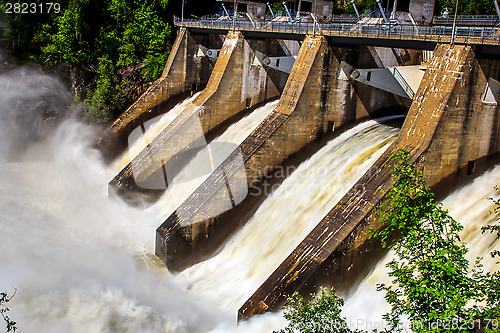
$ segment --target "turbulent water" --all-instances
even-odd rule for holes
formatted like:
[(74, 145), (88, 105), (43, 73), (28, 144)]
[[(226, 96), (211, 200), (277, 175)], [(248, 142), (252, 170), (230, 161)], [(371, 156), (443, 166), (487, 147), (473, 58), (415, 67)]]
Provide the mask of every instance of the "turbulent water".
[[(17, 292), (10, 305), (11, 315), (23, 332), (249, 332), (270, 332), (286, 325), (281, 314), (266, 314), (236, 326), (234, 321), (235, 311), (369, 167), (395, 137), (397, 129), (372, 121), (362, 123), (331, 141), (298, 168), (265, 200), (252, 219), (217, 256), (174, 277), (154, 257), (154, 234), (159, 224), (158, 211), (172, 211), (181, 200), (168, 204), (168, 191), (159, 204), (148, 211), (137, 210), (107, 196), (107, 184), (116, 171), (101, 162), (99, 154), (88, 147), (97, 133), (90, 127), (70, 118), (50, 133), (40, 132), (33, 124), (43, 123), (45, 118), (27, 117), (15, 117), (13, 110), (18, 110), (17, 98), (29, 96), (30, 102), (43, 99), (48, 89), (57, 90), (63, 99), (68, 93), (50, 79), (36, 81), (28, 75), (24, 83), (17, 81), (18, 74), (0, 74), (0, 236), (0, 291)], [(484, 198), (496, 195), (492, 189), (500, 179), (500, 166), (444, 200), (454, 217), (465, 223), (464, 240), (471, 243), (476, 252), (483, 256), (499, 244), (492, 238), (479, 240), (478, 228), (495, 217), (488, 214), (491, 204)], [(384, 281), (385, 270), (382, 261), (347, 301), (346, 316), (380, 319), (385, 310), (382, 295), (375, 291), (375, 283)], [(269, 104), (240, 121), (239, 125), (228, 129), (219, 140), (239, 143), (276, 105)], [(55, 111), (59, 114), (71, 111), (64, 108)], [(32, 86), (28, 82), (39, 82), (41, 86)]]
[(329, 143), (297, 168), (272, 195), (265, 200), (252, 218), (236, 237), (214, 258), (199, 264), (189, 269), (184, 273), (193, 292), (215, 300), (226, 309), (235, 313), (238, 309), (253, 293), (312, 229), (334, 206), (369, 168), (394, 140), (399, 130), (372, 120), (363, 123), (344, 133)]
[[(24, 332), (257, 332), (264, 327), (273, 327), (266, 320), (252, 321), (236, 327), (231, 316), (206, 304), (204, 300), (191, 296), (183, 286), (178, 284), (154, 257), (154, 233), (159, 224), (157, 215), (129, 207), (121, 201), (108, 199), (107, 184), (115, 172), (102, 164), (98, 152), (88, 148), (97, 133), (89, 127), (71, 119), (64, 121), (54, 132), (28, 147), (19, 150), (15, 141), (31, 136), (31, 132), (13, 121), (21, 121), (9, 116), (13, 107), (8, 98), (12, 94), (40, 96), (31, 86), (13, 86), (11, 91), (5, 81), (12, 78), (3, 74), (0, 78), (0, 112), (1, 116), (0, 130), (3, 152), (16, 148), (14, 159), (11, 154), (0, 154), (0, 290), (12, 294), (17, 287), (17, 292), (10, 305), (10, 314)], [(17, 127), (25, 130), (12, 133)]]
[(147, 138), (142, 138), (141, 140), (137, 140), (113, 163), (113, 167), (116, 172), (121, 170), (136, 156), (160, 133), (189, 105), (196, 99), (201, 92), (199, 92), (188, 98), (182, 101), (176, 105), (170, 110), (163, 115), (156, 121), (152, 120), (150, 121), (151, 125), (147, 128), (145, 128)]

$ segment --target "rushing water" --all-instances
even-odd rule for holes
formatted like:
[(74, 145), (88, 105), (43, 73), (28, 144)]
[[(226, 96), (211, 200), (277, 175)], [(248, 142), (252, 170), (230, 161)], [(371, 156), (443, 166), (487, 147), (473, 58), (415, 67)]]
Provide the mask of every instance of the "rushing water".
[(15, 287), (18, 291), (10, 304), (10, 314), (24, 332), (232, 332), (257, 332), (263, 327), (272, 327), (268, 321), (252, 321), (236, 328), (231, 316), (206, 304), (204, 300), (194, 297), (175, 281), (154, 257), (154, 233), (159, 224), (157, 215), (129, 207), (121, 201), (107, 198), (107, 184), (115, 172), (102, 164), (99, 154), (88, 147), (97, 133), (93, 129), (69, 118), (49, 135), (28, 147), (20, 149), (15, 141), (31, 136), (31, 132), (17, 123), (24, 120), (10, 116), (15, 105), (8, 97), (13, 95), (39, 97), (38, 91), (28, 86), (20, 87), (13, 85), (11, 90), (4, 81), (12, 78), (1, 75), (0, 80), (0, 139), (4, 153), (0, 154), (0, 290), (13, 293)]
[[(101, 162), (99, 154), (88, 147), (97, 133), (91, 128), (69, 118), (49, 135), (37, 133), (37, 141), (33, 144), (33, 126), (22, 126), (24, 118), (12, 117), (17, 101), (11, 96), (29, 96), (34, 100), (42, 97), (39, 86), (5, 84), (12, 78), (2, 74), (0, 78), (0, 188), (0, 291), (17, 292), (10, 305), (10, 314), (24, 332), (246, 332), (251, 333), (270, 332), (286, 325), (280, 313), (260, 316), (235, 326), (234, 322), (235, 310), (241, 305), (369, 167), (393, 139), (398, 130), (371, 120), (363, 123), (337, 137), (302, 164), (265, 200), (252, 219), (217, 256), (174, 277), (153, 256), (155, 229), (159, 226), (158, 211), (165, 213), (174, 209), (182, 200), (168, 204), (170, 188), (158, 205), (147, 211), (137, 210), (107, 196), (107, 184), (116, 172)], [(497, 195), (492, 190), (500, 178), (500, 166), (446, 199), (445, 204), (454, 216), (466, 225), (463, 238), (475, 249), (472, 256), (485, 255), (499, 244), (494, 238), (479, 238), (479, 227), (495, 217), (488, 214), (492, 207), (485, 197)], [(384, 311), (383, 294), (375, 292), (375, 284), (384, 281), (386, 272), (382, 261), (347, 301), (345, 314), (353, 318), (369, 317), (379, 320)], [(238, 144), (276, 105), (268, 104), (228, 129), (218, 141)], [(19, 146), (15, 144), (20, 140), (31, 144)], [(187, 196), (194, 187), (182, 190)], [(30, 124), (42, 121), (30, 119)]]
[(274, 193), (265, 200), (248, 223), (217, 256), (187, 270), (184, 274), (189, 282), (192, 292), (214, 299), (226, 309), (234, 313), (286, 257), (370, 167), (396, 137), (398, 129), (371, 120), (354, 127), (331, 141), (308, 160), (301, 164), (282, 184)]
[(136, 156), (159, 134), (191, 103), (196, 99), (201, 92), (197, 92), (192, 96), (180, 102), (170, 110), (164, 114), (156, 121), (151, 121), (151, 125), (146, 129), (147, 131), (145, 137), (135, 141), (113, 164), (113, 169), (117, 172), (121, 170)]

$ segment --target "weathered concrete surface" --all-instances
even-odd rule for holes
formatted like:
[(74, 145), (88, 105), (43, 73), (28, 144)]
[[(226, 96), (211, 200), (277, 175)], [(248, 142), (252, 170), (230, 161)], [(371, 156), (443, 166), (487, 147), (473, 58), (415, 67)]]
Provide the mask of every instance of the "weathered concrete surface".
[[(388, 105), (397, 104), (391, 95), (362, 85), (354, 86), (350, 82), (338, 79), (341, 61), (361, 58), (362, 52), (369, 53), (365, 47), (362, 51), (348, 49), (330, 48), (324, 38), (308, 36), (302, 46), (277, 107), (247, 139), (238, 147), (243, 155), (248, 186), (262, 178), (265, 170), (278, 165), (289, 156), (334, 127), (343, 125), (367, 116)], [(223, 177), (232, 177), (228, 171), (236, 157), (232, 155), (200, 187), (157, 230), (157, 254), (171, 270), (180, 270), (197, 261), (207, 258), (214, 251), (201, 245), (222, 229), (225, 235), (232, 233), (219, 223), (224, 215), (214, 214), (215, 208), (225, 194), (226, 184)], [(233, 229), (237, 229), (237, 224), (233, 222)], [(195, 256), (189, 260), (185, 256)]]
[[(204, 141), (203, 136), (220, 124), (241, 111), (265, 100), (278, 96), (280, 92), (262, 66), (252, 66), (255, 57), (255, 53), (250, 44), (245, 41), (241, 32), (233, 31), (228, 34), (206, 87), (196, 99), (182, 111), (180, 115), (165, 128), (163, 132), (153, 139), (147, 148), (135, 157), (110, 183), (110, 188), (114, 189), (121, 193), (128, 190), (139, 190), (136, 185), (136, 180), (146, 181), (155, 172), (161, 168), (161, 162), (166, 163), (177, 153), (186, 149), (193, 148), (193, 142)], [(260, 48), (261, 52), (266, 50)]]
[[(198, 41), (185, 28), (181, 28), (179, 31), (162, 74), (146, 91), (143, 95), (122, 114), (107, 128), (103, 131), (97, 141), (97, 145), (107, 158), (111, 159), (117, 156), (123, 149), (129, 135), (134, 128), (160, 114), (160, 105), (172, 97), (192, 89), (197, 86), (206, 84), (213, 66), (208, 59), (196, 56), (198, 49)], [(198, 39), (206, 39), (200, 42), (208, 45), (207, 37), (198, 36)]]
[[(380, 204), (391, 185), (392, 162), (387, 158), (392, 150), (401, 149), (409, 150), (412, 160), (423, 166), (425, 180), (431, 185), (452, 174), (467, 163), (470, 158), (477, 158), (498, 151), (498, 121), (491, 121), (493, 115), (498, 110), (498, 106), (486, 106), (478, 100), (480, 90), (484, 91), (486, 79), (483, 68), (474, 58), (474, 52), (470, 47), (460, 46), (439, 45), (430, 64), (397, 140), (374, 165), (379, 171), (375, 174), (370, 172), (363, 176), (353, 188), (329, 213), (273, 273), (240, 309), (238, 315), (241, 320), (266, 311), (276, 311), (284, 304), (286, 295), (290, 295), (301, 287), (314, 272), (340, 247), (357, 247), (366, 241), (368, 228), (381, 228), (371, 216), (374, 209)], [(495, 71), (498, 75), (498, 63), (490, 64), (487, 72)], [(352, 242), (346, 246), (346, 241)]]

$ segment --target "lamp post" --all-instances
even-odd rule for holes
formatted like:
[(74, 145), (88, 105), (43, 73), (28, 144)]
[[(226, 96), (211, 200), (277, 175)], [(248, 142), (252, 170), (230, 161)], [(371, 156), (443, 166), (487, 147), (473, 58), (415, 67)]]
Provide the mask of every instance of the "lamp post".
[(457, 16), (458, 4), (458, 0), (456, 0), (456, 2), (454, 18), (452, 32), (452, 34), (450, 42), (451, 45), (454, 45), (455, 38), (456, 32), (456, 22)]
[(184, 4), (185, 0), (182, 0), (182, 4), (181, 17), (181, 25), (183, 28), (184, 16)]

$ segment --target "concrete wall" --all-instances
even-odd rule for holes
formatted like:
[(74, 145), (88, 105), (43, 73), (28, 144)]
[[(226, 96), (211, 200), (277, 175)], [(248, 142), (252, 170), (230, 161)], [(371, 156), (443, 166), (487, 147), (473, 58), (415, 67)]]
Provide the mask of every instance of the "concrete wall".
[(323, 21), (327, 19), (327, 17), (331, 16), (333, 13), (334, 2), (330, 1), (318, 0), (314, 0), (312, 6), (312, 11), (315, 15), (319, 21)]
[(239, 310), (239, 317), (243, 319), (267, 311), (276, 311), (285, 303), (284, 295), (289, 295), (300, 288), (317, 269), (337, 251), (351, 251), (361, 246), (368, 238), (366, 231), (370, 228), (378, 229), (381, 227), (371, 213), (383, 200), (385, 194), (392, 184), (392, 162), (387, 158), (392, 150), (403, 149), (410, 152), (411, 159), (424, 169), (424, 176), (428, 184), (432, 185), (455, 173), (466, 164), (469, 159), (483, 158), (489, 154), (498, 152), (498, 135), (499, 124), (494, 115), (498, 110), (498, 105), (488, 105), (480, 102), (478, 95), (485, 90), (487, 78), (490, 74), (498, 77), (500, 61), (477, 61), (472, 48), (464, 46), (439, 45), (428, 68), (397, 140), (369, 170), (378, 169), (377, 173), (370, 172), (363, 176), (353, 188), (331, 211)]
[(247, 5), (247, 13), (255, 20), (259, 21), (264, 20), (266, 13), (267, 8), (265, 3), (248, 2)]
[(205, 85), (213, 67), (207, 58), (197, 57), (198, 45), (217, 46), (217, 36), (193, 36), (185, 29), (180, 29), (162, 74), (146, 91), (143, 95), (122, 114), (108, 127), (102, 132), (97, 141), (97, 145), (109, 161), (122, 152), (128, 136), (135, 128), (146, 121), (159, 115), (164, 108), (160, 107), (162, 103), (177, 95), (195, 88), (199, 85)]
[[(434, 15), (435, 0), (411, 0), (410, 3), (410, 9), (409, 7), (410, 12), (413, 16), (416, 22), (424, 24), (430, 24)], [(441, 13), (437, 13), (438, 16)]]

